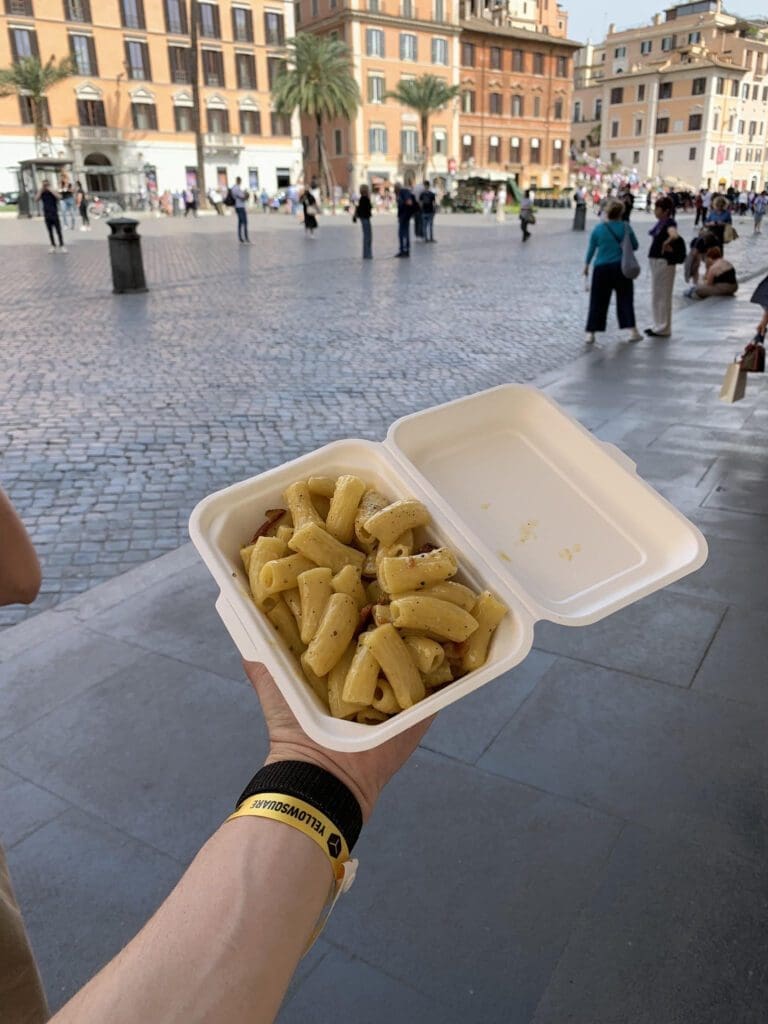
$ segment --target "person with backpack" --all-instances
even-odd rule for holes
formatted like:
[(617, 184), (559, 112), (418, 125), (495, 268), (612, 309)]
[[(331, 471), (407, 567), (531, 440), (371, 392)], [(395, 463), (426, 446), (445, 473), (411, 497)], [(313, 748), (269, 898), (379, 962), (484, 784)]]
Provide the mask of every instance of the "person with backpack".
[(595, 332), (605, 332), (612, 293), (616, 292), (616, 304), (619, 327), (630, 331), (628, 340), (634, 342), (642, 340), (642, 335), (637, 331), (633, 299), (633, 281), (622, 272), (622, 247), (625, 235), (629, 236), (632, 249), (637, 250), (639, 243), (629, 223), (622, 220), (625, 210), (624, 201), (614, 199), (606, 206), (606, 219), (597, 224), (591, 232), (583, 272), (585, 277), (589, 275), (590, 265), (594, 259), (585, 341), (589, 344), (595, 343)]
[[(685, 260), (685, 246), (677, 230), (677, 224), (673, 216), (674, 208), (672, 200), (666, 196), (660, 196), (656, 201), (654, 208), (656, 223), (649, 233), (652, 239), (648, 255), (651, 281), (653, 327), (646, 328), (645, 333), (651, 337), (669, 337), (671, 333), (672, 301), (674, 287), (676, 264)], [(677, 242), (678, 238), (682, 244), (682, 259), (679, 258)]]
[(355, 208), (353, 219), (353, 223), (360, 222), (362, 230), (363, 242), (363, 259), (372, 259), (372, 228), (371, 224), (372, 208), (369, 191), (369, 186), (366, 184), (361, 184), (360, 189), (360, 196)]
[(234, 186), (229, 189), (225, 202), (228, 205), (234, 205), (235, 212), (237, 217), (238, 226), (238, 239), (241, 244), (250, 244), (248, 233), (248, 220), (246, 204), (249, 196), (248, 191), (242, 188), (242, 179), (238, 175)]
[(408, 258), (410, 254), (410, 224), (416, 210), (416, 200), (410, 187), (396, 185), (399, 251), (394, 255), (398, 258)]
[(433, 231), (433, 224), (436, 211), (436, 194), (432, 189), (429, 180), (424, 180), (423, 189), (420, 196), (420, 203), (422, 223), (423, 239), (425, 243), (434, 242)]

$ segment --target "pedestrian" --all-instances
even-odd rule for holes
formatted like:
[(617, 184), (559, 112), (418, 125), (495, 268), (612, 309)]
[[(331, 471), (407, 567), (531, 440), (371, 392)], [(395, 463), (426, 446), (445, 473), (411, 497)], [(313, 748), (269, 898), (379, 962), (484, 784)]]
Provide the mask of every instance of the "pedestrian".
[(749, 207), (749, 195), (746, 189), (742, 189), (738, 196), (738, 212), (740, 217), (744, 217)]
[(246, 204), (249, 197), (248, 191), (242, 188), (242, 179), (238, 176), (236, 179), (235, 184), (230, 190), (231, 197), (234, 201), (234, 207), (237, 217), (238, 239), (241, 244), (250, 244), (248, 232), (248, 220)]
[(183, 195), (185, 208), (184, 213), (185, 218), (191, 213), (196, 216), (196, 207), (194, 194), (191, 188), (187, 187), (184, 191)]
[(725, 231), (726, 225), (732, 225), (732, 217), (726, 197), (719, 195), (712, 198), (711, 205), (705, 218), (705, 226), (716, 236), (718, 246), (722, 249), (725, 244)]
[(399, 258), (408, 258), (410, 254), (410, 225), (416, 210), (416, 202), (412, 190), (407, 186), (399, 186), (397, 183), (395, 187), (397, 203), (398, 237), (399, 251), (395, 255)]
[(280, 207), (280, 201), (279, 197), (276, 193), (272, 198), (270, 202), (270, 208), (273, 213), (279, 213)]
[(75, 185), (75, 197), (77, 206), (81, 219), (81, 231), (90, 230), (90, 223), (88, 215), (88, 198), (87, 193), (80, 181), (78, 180)]
[(762, 233), (762, 221), (768, 207), (768, 191), (764, 188), (762, 192), (754, 197), (752, 208), (754, 227), (753, 233), (758, 234)]
[(417, 183), (412, 189), (413, 196), (415, 201), (414, 224), (414, 237), (424, 239), (424, 234), (421, 209), (421, 196), (425, 186), (421, 183)]
[(629, 223), (634, 205), (634, 197), (629, 187), (626, 187), (619, 197), (624, 205), (624, 209), (621, 217), (622, 221)]
[(360, 197), (354, 211), (353, 223), (360, 222), (362, 231), (363, 243), (362, 259), (372, 259), (372, 227), (371, 223), (372, 209), (368, 185), (363, 183), (360, 187)]
[(310, 189), (306, 189), (300, 198), (300, 202), (303, 208), (304, 214), (304, 219), (305, 237), (310, 238), (314, 238), (314, 234), (318, 227), (318, 223), (317, 219), (319, 212), (315, 196)]
[(486, 216), (491, 214), (494, 200), (494, 192), (489, 186), (482, 192), (482, 201), (483, 215)]
[(288, 186), (287, 197), (290, 208), (290, 215), (295, 216), (298, 210), (299, 198), (299, 191), (297, 186), (292, 184)]
[(533, 202), (531, 196), (531, 189), (525, 191), (522, 201), (521, 199), (519, 216), (522, 232), (522, 241), (526, 242), (530, 236), (529, 227), (535, 223), (535, 215), (533, 209)]
[(648, 255), (651, 281), (653, 327), (645, 329), (646, 335), (653, 337), (669, 337), (671, 333), (672, 303), (676, 265), (668, 259), (671, 251), (670, 243), (679, 237), (676, 221), (673, 216), (673, 201), (664, 195), (657, 198), (654, 210), (657, 224), (648, 232), (652, 240)]
[(61, 253), (66, 253), (67, 249), (64, 244), (59, 216), (59, 195), (50, 188), (50, 183), (48, 179), (44, 179), (40, 189), (35, 196), (35, 200), (41, 203), (46, 227), (49, 235), (50, 243), (49, 253), (56, 253), (56, 248), (54, 232), (58, 238)]
[(209, 201), (216, 211), (217, 215), (224, 215), (222, 196), (220, 190), (217, 188), (209, 188), (208, 193), (207, 193)]
[(269, 207), (269, 195), (266, 188), (262, 188), (262, 190), (259, 197), (263, 213), (267, 214)]
[(642, 335), (637, 331), (633, 299), (633, 281), (622, 274), (622, 246), (625, 235), (628, 234), (633, 250), (637, 250), (639, 243), (629, 223), (622, 220), (626, 205), (620, 200), (611, 200), (606, 210), (606, 219), (597, 224), (592, 230), (585, 259), (584, 276), (588, 276), (591, 262), (594, 257), (588, 317), (586, 327), (586, 341), (589, 345), (595, 342), (595, 332), (605, 332), (611, 297), (615, 291), (619, 327), (630, 331), (628, 340), (634, 342), (642, 340)]
[(717, 246), (713, 246), (706, 253), (706, 266), (707, 270), (703, 285), (693, 285), (683, 293), (688, 298), (705, 298), (715, 296), (734, 296), (739, 289), (734, 266), (727, 260), (723, 256), (722, 250)]
[(61, 177), (59, 193), (61, 202), (61, 216), (64, 227), (74, 231), (75, 227), (75, 198), (72, 184), (67, 178)]
[(505, 220), (506, 211), (507, 193), (506, 185), (502, 183), (498, 190), (496, 201), (496, 219), (497, 223), (503, 223)]
[(432, 189), (429, 180), (425, 180), (423, 186), (419, 200), (422, 224), (424, 243), (434, 243), (433, 230), (434, 219), (436, 211), (436, 194)]
[(696, 194), (694, 201), (695, 215), (694, 227), (698, 226), (701, 221), (703, 224), (704, 211), (702, 197), (702, 190), (700, 189)]

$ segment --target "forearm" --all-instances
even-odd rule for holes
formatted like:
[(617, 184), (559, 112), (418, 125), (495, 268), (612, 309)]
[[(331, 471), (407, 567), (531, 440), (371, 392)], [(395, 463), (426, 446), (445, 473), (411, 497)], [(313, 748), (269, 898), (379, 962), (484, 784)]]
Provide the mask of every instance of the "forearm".
[(41, 574), (40, 565), (33, 545), (12, 504), (0, 488), (0, 605), (15, 603), (31, 603), (37, 595), (41, 582)]
[(229, 1024), (268, 1024), (272, 1022), (334, 882), (329, 860), (312, 840), (291, 826), (262, 818), (249, 817), (225, 823), (204, 846), (169, 897), (135, 939), (53, 1018), (52, 1024), (180, 1024), (225, 1021)]

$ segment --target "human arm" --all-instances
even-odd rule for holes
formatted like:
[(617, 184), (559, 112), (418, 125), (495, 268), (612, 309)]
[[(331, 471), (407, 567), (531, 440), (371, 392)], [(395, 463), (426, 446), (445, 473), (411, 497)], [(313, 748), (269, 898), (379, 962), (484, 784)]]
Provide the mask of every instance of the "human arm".
[(637, 250), (639, 247), (639, 242), (633, 229), (628, 225), (629, 234), (632, 248), (633, 250)]
[[(215, 1020), (233, 1024), (269, 1024), (274, 1020), (285, 992), (332, 888), (333, 877), (329, 859), (311, 838), (283, 822), (247, 816), (223, 824), (202, 849), (168, 898), (138, 936), (54, 1017), (52, 1024), (196, 1024)], [(364, 822), (369, 818), (382, 787), (413, 751), (430, 723), (421, 723), (371, 751), (350, 755), (321, 748), (302, 732), (273, 680), (261, 664), (246, 664), (246, 671), (260, 698), (269, 729), (270, 743), (266, 764), (290, 760), (318, 765), (343, 782), (359, 802)]]
[(583, 272), (585, 276), (588, 274), (590, 264), (598, 247), (597, 236), (597, 232), (598, 228), (596, 227), (591, 232), (587, 251), (585, 257), (585, 263)]
[(37, 596), (41, 583), (41, 569), (35, 550), (22, 522), (6, 494), (0, 488), (0, 606), (15, 603), (30, 604)]

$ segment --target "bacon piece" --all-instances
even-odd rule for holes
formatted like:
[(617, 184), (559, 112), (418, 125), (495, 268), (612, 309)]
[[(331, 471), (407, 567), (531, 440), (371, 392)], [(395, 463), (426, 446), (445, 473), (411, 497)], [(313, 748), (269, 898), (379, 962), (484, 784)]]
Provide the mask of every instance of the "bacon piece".
[(264, 521), (255, 532), (250, 542), (252, 544), (256, 542), (258, 538), (262, 536), (286, 514), (287, 509), (270, 509), (265, 512), (266, 517)]
[(364, 606), (360, 609), (358, 623), (355, 630), (355, 636), (359, 635), (366, 628), (372, 617), (373, 604), (369, 604)]

